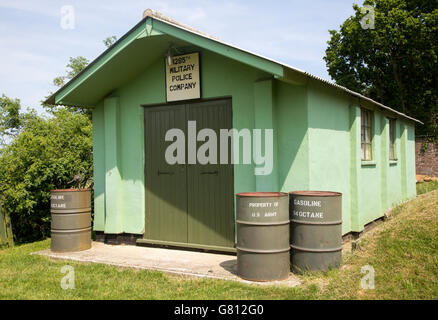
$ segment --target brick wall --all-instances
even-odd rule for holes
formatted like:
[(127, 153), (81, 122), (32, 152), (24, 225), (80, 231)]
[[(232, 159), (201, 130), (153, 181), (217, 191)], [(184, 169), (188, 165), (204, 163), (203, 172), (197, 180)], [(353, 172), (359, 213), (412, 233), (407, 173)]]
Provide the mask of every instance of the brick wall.
[(415, 146), (416, 152), (416, 174), (427, 175), (431, 177), (438, 177), (438, 143), (429, 142), (425, 151), (422, 151), (422, 148), (424, 140), (423, 138), (416, 138)]

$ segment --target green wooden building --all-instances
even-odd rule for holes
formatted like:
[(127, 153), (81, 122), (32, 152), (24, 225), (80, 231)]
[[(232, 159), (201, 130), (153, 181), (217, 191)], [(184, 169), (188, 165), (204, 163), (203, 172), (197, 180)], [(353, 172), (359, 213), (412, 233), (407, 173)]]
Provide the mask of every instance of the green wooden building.
[[(297, 69), (235, 47), (147, 9), (142, 20), (94, 61), (88, 67), (49, 98), (48, 103), (91, 107), (93, 111), (94, 203), (94, 230), (105, 235), (136, 235), (138, 242), (227, 250), (233, 250), (235, 239), (235, 194), (241, 192), (264, 191), (323, 190), (341, 192), (343, 196), (342, 229), (344, 234), (363, 231), (365, 225), (382, 216), (387, 209), (416, 195), (414, 129), (416, 120), (357, 93)], [(273, 129), (273, 171), (266, 175), (254, 175), (255, 164), (168, 164), (164, 159), (165, 151), (170, 142), (164, 140), (167, 129), (178, 128), (187, 134), (187, 121), (197, 121), (197, 128), (211, 128), (217, 132), (221, 128)], [(180, 87), (169, 84), (172, 64), (181, 62), (176, 58), (189, 55), (199, 60), (190, 67), (192, 85), (182, 82), (191, 91), (187, 96), (175, 94)]]

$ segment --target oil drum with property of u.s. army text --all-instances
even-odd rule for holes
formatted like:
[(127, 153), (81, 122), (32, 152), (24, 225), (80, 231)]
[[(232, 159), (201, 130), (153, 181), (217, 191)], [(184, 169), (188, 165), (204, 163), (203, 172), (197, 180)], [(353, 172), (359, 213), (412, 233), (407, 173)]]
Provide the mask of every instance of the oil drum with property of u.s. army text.
[(249, 192), (237, 194), (236, 199), (237, 211), (236, 209), (237, 239), (237, 274), (244, 279), (254, 281), (266, 281), (279, 280), (287, 278), (290, 270), (289, 243), (289, 202), (287, 193), (273, 192)]
[(55, 252), (70, 252), (86, 250), (91, 248), (91, 189), (66, 189), (64, 190), (55, 190), (51, 191), (51, 250)]
[(290, 193), (290, 222), (291, 268), (293, 272), (300, 273), (304, 271), (321, 271), (340, 266), (342, 258), (342, 194), (337, 192), (317, 191), (295, 191)]

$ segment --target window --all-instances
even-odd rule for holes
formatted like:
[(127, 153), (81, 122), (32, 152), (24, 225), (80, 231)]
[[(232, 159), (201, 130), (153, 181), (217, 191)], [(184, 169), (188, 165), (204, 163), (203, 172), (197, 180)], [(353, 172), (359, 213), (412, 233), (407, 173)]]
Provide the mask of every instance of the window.
[(364, 109), (361, 109), (361, 159), (366, 161), (371, 160), (372, 160), (372, 112), (368, 110)]
[(392, 160), (396, 160), (395, 140), (395, 138), (396, 120), (397, 119), (389, 119), (389, 159)]

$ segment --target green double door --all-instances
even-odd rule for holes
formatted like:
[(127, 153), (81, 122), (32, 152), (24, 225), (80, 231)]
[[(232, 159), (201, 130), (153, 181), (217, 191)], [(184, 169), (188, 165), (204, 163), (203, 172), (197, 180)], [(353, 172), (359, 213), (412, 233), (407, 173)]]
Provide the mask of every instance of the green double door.
[[(158, 243), (217, 249), (234, 248), (234, 233), (235, 227), (234, 216), (233, 167), (230, 161), (226, 164), (220, 164), (220, 129), (230, 129), (232, 125), (232, 112), (230, 100), (217, 100), (189, 104), (169, 105), (145, 108), (145, 145), (146, 161), (145, 165), (146, 185), (146, 216), (145, 239), (153, 243)], [(196, 141), (190, 146), (188, 121), (196, 121), (196, 133), (205, 128), (213, 129), (216, 134), (217, 140), (216, 146), (217, 164), (200, 164), (192, 149), (198, 150), (206, 141)], [(166, 132), (171, 129), (180, 129), (184, 134), (185, 139), (184, 154), (184, 164), (169, 164), (165, 159), (166, 150), (174, 141), (165, 141)], [(190, 156), (196, 159), (196, 163), (191, 165), (188, 161)], [(228, 159), (231, 159), (231, 144), (228, 143)]]

